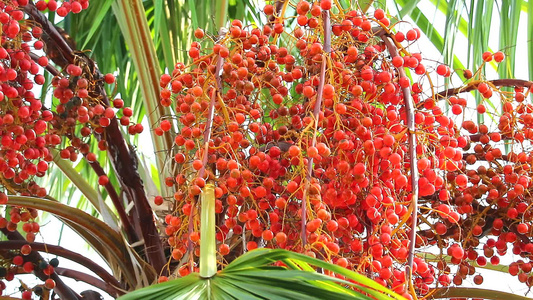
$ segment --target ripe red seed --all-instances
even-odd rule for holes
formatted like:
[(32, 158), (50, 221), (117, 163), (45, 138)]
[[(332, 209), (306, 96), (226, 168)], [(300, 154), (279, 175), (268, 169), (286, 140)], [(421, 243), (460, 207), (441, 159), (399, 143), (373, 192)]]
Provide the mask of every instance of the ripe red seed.
[(22, 246), (20, 252), (21, 250), (21, 254), (25, 255), (29, 255), (31, 253), (32, 249), (30, 245), (27, 244)]
[(45, 286), (46, 288), (51, 290), (52, 289), (55, 287), (55, 281), (53, 279), (49, 278), (45, 280)]
[(484, 52), (482, 55), (482, 59), (486, 62), (490, 62), (491, 61), (493, 57), (492, 58), (492, 53), (491, 53), (487, 51), (488, 52)]
[(505, 54), (503, 52), (499, 51), (493, 54), (494, 60), (498, 63), (502, 62), (504, 60), (505, 56)]
[(99, 176), (98, 180), (98, 184), (102, 186), (106, 185), (107, 183), (108, 185), (109, 179), (106, 175), (102, 175), (100, 176)]
[(198, 39), (202, 39), (204, 37), (204, 33), (203, 29), (199, 28), (197, 28), (194, 32), (194, 36)]
[(332, 4), (331, 0), (321, 0), (320, 2), (320, 6), (322, 10), (330, 10), (332, 6)]

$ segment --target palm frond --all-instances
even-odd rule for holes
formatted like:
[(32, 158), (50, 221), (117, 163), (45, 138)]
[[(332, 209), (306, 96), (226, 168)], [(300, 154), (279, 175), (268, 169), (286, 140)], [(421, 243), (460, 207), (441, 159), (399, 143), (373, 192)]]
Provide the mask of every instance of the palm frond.
[[(151, 286), (125, 295), (119, 298), (121, 300), (148, 299), (274, 299), (403, 299), (398, 295), (363, 275), (329, 263), (300, 254), (280, 249), (266, 249), (262, 248), (248, 252), (229, 264), (226, 268), (210, 278), (203, 278), (198, 274), (194, 273), (182, 278)], [(345, 279), (328, 276), (309, 270), (311, 265), (343, 275)], [(278, 261), (286, 262), (287, 267), (271, 266)]]

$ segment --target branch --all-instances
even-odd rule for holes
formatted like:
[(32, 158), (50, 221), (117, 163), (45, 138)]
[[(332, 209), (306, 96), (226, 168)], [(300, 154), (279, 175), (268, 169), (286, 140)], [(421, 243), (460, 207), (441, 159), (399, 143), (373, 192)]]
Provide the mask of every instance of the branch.
[[(470, 83), (458, 88), (453, 88), (440, 92), (435, 95), (437, 99), (445, 98), (462, 93), (469, 92), (477, 88), (479, 84), (483, 83), (484, 81), (475, 81), (470, 82)], [(498, 79), (496, 80), (485, 81), (486, 82), (496, 86), (522, 87), (526, 87), (530, 88), (533, 84), (533, 82), (531, 81), (516, 79)]]
[[(44, 281), (49, 278), (53, 279), (56, 283), (54, 290), (62, 299), (81, 299), (70, 287), (66, 285), (56, 273), (53, 273), (49, 276), (45, 274), (38, 268), (34, 270), (34, 273), (40, 280)], [(5, 228), (1, 228), (0, 231), (5, 234), (8, 239), (11, 240), (22, 241), (26, 242), (26, 240), (18, 231), (10, 232)], [(41, 261), (45, 259), (36, 251), (32, 251), (29, 255), (25, 256), (25, 260), (30, 261), (38, 266)]]
[(19, 249), (23, 246), (27, 244), (31, 246), (32, 250), (37, 251), (45, 252), (60, 256), (66, 258), (79, 264), (87, 268), (109, 284), (109, 285), (114, 286), (119, 288), (123, 288), (123, 285), (117, 281), (117, 279), (107, 272), (107, 271), (90, 259), (82, 255), (64, 248), (60, 246), (43, 244), (44, 243), (30, 243), (25, 240), (11, 240), (9, 241), (0, 241), (0, 249), (14, 250)]
[(124, 293), (116, 289), (112, 286), (106, 282), (96, 278), (88, 274), (78, 271), (61, 267), (57, 267), (53, 270), (59, 275), (69, 277), (78, 281), (82, 281), (91, 285), (92, 286), (104, 291), (114, 298)]
[[(416, 240), (416, 236), (418, 196), (418, 174), (416, 148), (416, 130), (414, 117), (415, 111), (415, 106), (411, 96), (410, 88), (402, 88), (403, 96), (405, 103), (407, 118), (407, 123), (409, 138), (409, 152), (411, 179), (412, 198), (411, 201), (412, 215), (411, 234), (410, 238), (408, 262), (409, 274), (411, 274), (412, 270)], [(384, 42), (392, 58), (399, 56), (398, 50), (395, 44), (391, 40), (389, 35), (383, 30), (382, 30), (377, 33)], [(403, 67), (397, 69), (401, 77), (407, 77)]]
[(278, 0), (275, 5), (275, 10), (274, 8), (275, 13), (269, 17), (267, 25), (272, 26), (275, 22), (277, 18), (277, 16), (280, 17), (279, 15), (280, 15), (285, 4), (286, 1), (287, 3), (287, 0)]
[[(129, 220), (123, 204), (119, 198), (119, 196), (116, 191), (110, 181), (104, 186), (106, 190), (116, 209), (129, 241), (131, 245), (140, 240), (135, 230)], [(97, 160), (92, 162), (87, 161), (88, 163), (98, 176), (107, 175)], [(85, 159), (87, 156), (85, 153), (84, 155)]]
[[(63, 60), (60, 62), (71, 62), (75, 60), (75, 55), (73, 50), (69, 44), (59, 32), (53, 24), (37, 9), (33, 3), (33, 1), (29, 1), (27, 5), (23, 7), (24, 12), (34, 21), (40, 25), (47, 37), (47, 44), (53, 43), (52, 47), (58, 50), (62, 56), (60, 59)], [(60, 67), (65, 67), (64, 63), (59, 63)]]
[[(322, 13), (324, 32), (324, 55), (322, 55), (322, 59), (317, 94), (313, 112), (314, 128), (314, 133), (311, 147), (315, 147), (321, 106), (322, 105), (323, 89), (326, 81), (325, 76), (328, 58), (330, 57), (331, 47), (331, 27), (329, 11), (325, 10)], [(302, 248), (304, 248), (307, 242), (307, 203), (308, 205), (307, 196), (313, 171), (313, 157), (308, 157), (307, 171), (303, 194), (301, 205), (301, 230)]]

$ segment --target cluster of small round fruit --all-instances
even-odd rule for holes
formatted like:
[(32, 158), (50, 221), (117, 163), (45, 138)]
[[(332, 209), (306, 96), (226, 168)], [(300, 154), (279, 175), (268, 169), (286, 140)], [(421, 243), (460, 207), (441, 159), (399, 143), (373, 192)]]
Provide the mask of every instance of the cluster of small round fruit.
[[(168, 241), (173, 248), (173, 258), (179, 260), (188, 250), (188, 242), (198, 244), (200, 236), (189, 223), (195, 221), (196, 199), (207, 181), (215, 181), (216, 207), (221, 255), (229, 259), (243, 251), (243, 238), (248, 250), (261, 246), (285, 248), (321, 258), (368, 274), (407, 297), (408, 277), (404, 270), (411, 242), (419, 251), (437, 243), (451, 258), (451, 262), (433, 263), (422, 256), (415, 257), (412, 270), (418, 294), (425, 294), (431, 285), (459, 284), (465, 276), (474, 274), (473, 259), (482, 267), (488, 258), (494, 265), (500, 261), (490, 250), (496, 246), (500, 255), (504, 255), (510, 242), (514, 252), (529, 260), (533, 245), (528, 239), (531, 234), (531, 197), (527, 196), (531, 177), (529, 152), (502, 154), (502, 141), (525, 146), (531, 138), (531, 105), (523, 104), (525, 91), (517, 81), (514, 96), (508, 97), (494, 84), (467, 70), (466, 88), (440, 95), (437, 86), (422, 87), (422, 79), (430, 76), (422, 54), (408, 52), (409, 47), (421, 36), (418, 29), (392, 33), (395, 28), (379, 8), (369, 16), (357, 11), (345, 11), (324, 0), (312, 3), (300, 0), (296, 6), (298, 27), (288, 29), (282, 16), (261, 28), (251, 28), (234, 19), (226, 35), (208, 38), (200, 28), (194, 32), (197, 39), (189, 49), (190, 65), (178, 63), (172, 73), (161, 76), (161, 104), (175, 109), (180, 130), (175, 137), (175, 162), (182, 168), (178, 174), (167, 178), (167, 185), (175, 187), (175, 212), (166, 217)], [(497, 128), (491, 133), (488, 126), (463, 119), (468, 101), (457, 94), (476, 88), (488, 104), (493, 91), (502, 97), (504, 104)], [(416, 241), (410, 240), (412, 209), (417, 209), (421, 223)], [(485, 241), (483, 256), (478, 248), (487, 226), (498, 239)], [(454, 71), (445, 64), (434, 68), (437, 76), (450, 77)], [(484, 61), (502, 62), (504, 55), (500, 52), (483, 54)], [(306, 245), (301, 238), (303, 205), (306, 209)], [(533, 284), (530, 270), (523, 270), (520, 280)], [(417, 187), (421, 206), (413, 207), (413, 187)], [(161, 133), (170, 130), (171, 124), (168, 118), (156, 130)], [(480, 102), (474, 111), (482, 115), (488, 109)], [(288, 37), (288, 45), (278, 46), (279, 35)], [(414, 121), (416, 132), (410, 132), (406, 126), (410, 118)], [(273, 6), (267, 5), (263, 11), (268, 15), (275, 15)], [(409, 134), (416, 134), (417, 145), (408, 144)], [(413, 79), (403, 75), (402, 68), (412, 70)], [(414, 146), (417, 159), (414, 163), (408, 154)], [(326, 52), (327, 37), (331, 33), (331, 51)], [(415, 111), (408, 111), (407, 101), (412, 101)], [(475, 282), (480, 283), (483, 277), (476, 275)], [(328, 17), (332, 25), (324, 29)], [(413, 163), (417, 174), (413, 176)]]

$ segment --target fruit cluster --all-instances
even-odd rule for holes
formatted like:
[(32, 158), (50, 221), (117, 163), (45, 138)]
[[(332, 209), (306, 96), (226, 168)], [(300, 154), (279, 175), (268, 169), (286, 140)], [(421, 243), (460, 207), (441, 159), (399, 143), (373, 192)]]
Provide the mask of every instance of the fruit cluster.
[[(111, 74), (102, 75), (96, 71), (92, 62), (81, 54), (75, 59), (76, 64), (61, 65), (52, 63), (53, 55), (36, 54), (47, 50), (52, 37), (43, 35), (43, 30), (36, 22), (29, 20), (26, 9), (31, 5), (28, 1), (3, 1), (0, 5), (1, 40), (0, 55), (0, 205), (6, 205), (6, 210), (9, 214), (0, 218), (0, 229), (6, 232), (16, 232), (20, 225), (28, 242), (32, 243), (40, 229), (39, 223), (35, 222), (39, 212), (35, 209), (9, 206), (8, 195), (19, 195), (41, 197), (47, 196), (47, 190), (35, 183), (34, 179), (45, 175), (50, 163), (54, 160), (53, 151), (58, 151), (60, 158), (77, 161), (79, 152), (83, 154), (89, 162), (96, 162), (96, 154), (89, 151), (91, 135), (102, 136), (105, 128), (115, 121), (127, 127), (130, 134), (142, 133), (142, 125), (131, 123), (129, 119), (133, 114), (131, 108), (125, 107), (123, 99), (114, 99), (110, 104), (107, 98), (103, 100), (101, 91), (104, 83), (111, 84), (115, 83), (115, 77)], [(46, 275), (53, 273), (52, 263), (36, 265), (35, 258), (25, 259), (32, 251), (30, 245), (24, 245), (20, 250), (2, 253), (0, 276), (8, 281), (12, 280), (15, 274), (22, 272), (29, 273), (38, 268)], [(63, 1), (59, 8), (56, 1), (38, 1), (36, 5), (39, 10), (49, 9), (63, 16), (70, 12), (77, 13), (88, 7), (88, 1)], [(54, 97), (51, 108), (45, 107), (42, 101), (33, 92), (34, 88), (45, 83), (43, 68), (54, 76), (51, 83)], [(99, 138), (99, 150), (105, 150), (107, 146), (104, 138)], [(49, 277), (44, 286), (50, 290), (56, 284)], [(23, 299), (31, 298), (32, 291), (23, 292)], [(98, 182), (102, 184), (107, 177), (103, 174)], [(118, 122), (117, 113), (123, 114)], [(6, 285), (2, 282), (0, 286), (0, 291)], [(60, 71), (55, 67), (65, 67)]]
[[(64, 17), (71, 12), (76, 14), (81, 12), (83, 10), (88, 8), (89, 4), (89, 0), (79, 0), (61, 1), (51, 0), (43, 1), (45, 0), (40, 0), (35, 3), (36, 8), (41, 11), (49, 10), (57, 13), (59, 17)], [(29, 0), (19, 1), (17, 2), (22, 6), (27, 4)]]
[[(409, 249), (413, 242), (417, 251), (411, 266), (417, 294), (426, 294), (430, 286), (458, 285), (466, 276), (476, 273), (472, 260), (483, 266), (488, 258), (495, 265), (501, 255), (510, 247), (526, 259), (515, 266), (528, 265), (532, 253), (531, 230), (530, 163), (531, 113), (531, 105), (523, 102), (530, 90), (524, 90), (522, 82), (508, 82), (516, 88), (514, 95), (501, 91), (496, 83), (485, 80), (479, 72), (470, 75), (465, 87), (439, 93), (434, 76), (450, 77), (454, 71), (446, 65), (429, 66), (420, 54), (407, 51), (420, 36), (419, 29), (393, 33), (396, 28), (379, 8), (369, 16), (357, 10), (344, 11), (327, 0), (313, 2), (299, 1), (296, 6), (298, 27), (288, 28), (288, 20), (278, 16), (273, 6), (267, 5), (263, 11), (275, 21), (260, 28), (245, 26), (235, 19), (226, 33), (209, 37), (199, 28), (189, 51), (190, 65), (176, 64), (172, 73), (161, 75), (161, 105), (174, 107), (179, 130), (175, 138), (174, 160), (181, 169), (166, 180), (167, 186), (175, 188), (173, 213), (166, 217), (168, 242), (173, 249), (172, 256), (177, 260), (199, 243), (197, 207), (197, 197), (207, 181), (215, 182), (219, 251), (228, 260), (257, 247), (280, 247), (318, 257), (367, 274), (407, 297), (409, 282), (405, 267), (414, 254)], [(493, 90), (504, 102), (497, 128), (467, 120), (465, 112), (485, 113), (487, 106), (480, 102), (473, 111), (459, 93), (476, 89), (490, 103)], [(513, 270), (529, 285), (533, 284), (531, 267)], [(423, 254), (434, 244), (445, 252), (434, 261)], [(155, 129), (158, 134), (171, 130), (173, 119), (167, 118)], [(485, 62), (504, 59), (503, 52), (483, 55)], [(413, 209), (421, 223), (415, 228), (411, 227)], [(483, 240), (487, 230), (498, 239)], [(522, 151), (503, 154), (505, 147)], [(413, 230), (417, 230), (416, 241), (409, 238)], [(181, 275), (187, 274), (188, 267), (180, 268)], [(478, 274), (474, 280), (479, 284), (483, 277)], [(416, 143), (408, 141), (414, 134)], [(409, 69), (412, 79), (404, 73)]]

